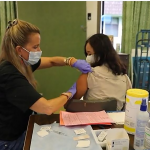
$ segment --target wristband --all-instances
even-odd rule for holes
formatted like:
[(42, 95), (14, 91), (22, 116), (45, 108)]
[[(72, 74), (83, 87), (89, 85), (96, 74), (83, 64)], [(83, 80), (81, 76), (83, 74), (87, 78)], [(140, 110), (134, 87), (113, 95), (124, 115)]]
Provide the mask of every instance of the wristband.
[(67, 100), (69, 100), (71, 96), (67, 93), (63, 92), (62, 94), (61, 92), (61, 95), (65, 95), (67, 98)]

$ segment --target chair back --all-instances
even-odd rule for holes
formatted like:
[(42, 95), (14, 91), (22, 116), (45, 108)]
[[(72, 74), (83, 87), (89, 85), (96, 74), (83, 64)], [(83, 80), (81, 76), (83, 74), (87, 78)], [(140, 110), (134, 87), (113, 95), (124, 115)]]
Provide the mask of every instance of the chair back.
[(67, 102), (64, 107), (67, 110), (65, 111), (72, 112), (93, 112), (105, 110), (106, 111), (116, 111), (117, 107), (117, 101), (114, 97), (114, 99), (110, 99), (105, 101), (95, 100), (84, 100), (72, 99), (72, 100)]

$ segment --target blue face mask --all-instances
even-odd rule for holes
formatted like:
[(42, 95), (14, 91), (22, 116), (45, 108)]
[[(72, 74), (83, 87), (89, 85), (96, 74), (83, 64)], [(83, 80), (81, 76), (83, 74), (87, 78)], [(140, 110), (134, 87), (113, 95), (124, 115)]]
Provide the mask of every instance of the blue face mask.
[(29, 53), (29, 57), (28, 60), (26, 60), (22, 57), (20, 56), (23, 60), (25, 64), (32, 65), (33, 65), (37, 63), (41, 57), (42, 53), (42, 51), (39, 51), (35, 52), (29, 51), (26, 49), (22, 47), (23, 49)]

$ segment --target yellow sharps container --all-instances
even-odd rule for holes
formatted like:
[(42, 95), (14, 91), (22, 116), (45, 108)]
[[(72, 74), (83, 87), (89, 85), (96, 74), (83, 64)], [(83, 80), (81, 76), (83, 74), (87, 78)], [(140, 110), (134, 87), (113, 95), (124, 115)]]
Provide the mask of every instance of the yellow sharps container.
[(136, 118), (137, 114), (140, 110), (140, 106), (143, 98), (145, 98), (147, 102), (147, 107), (148, 105), (148, 100), (149, 94), (146, 90), (138, 89), (129, 89), (128, 91), (127, 89), (126, 98), (126, 103), (125, 114), (125, 118), (124, 127), (126, 131), (130, 134), (133, 134), (134, 136), (136, 124)]

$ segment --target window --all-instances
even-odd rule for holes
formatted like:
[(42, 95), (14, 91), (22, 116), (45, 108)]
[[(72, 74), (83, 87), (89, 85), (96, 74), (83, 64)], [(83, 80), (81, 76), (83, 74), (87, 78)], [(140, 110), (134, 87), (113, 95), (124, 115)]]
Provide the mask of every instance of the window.
[(120, 1), (102, 1), (101, 10), (102, 11), (101, 14), (102, 14), (101, 19), (101, 30), (100, 28), (101, 33), (103, 33), (107, 35), (113, 39), (112, 42), (113, 45), (115, 49), (119, 52), (121, 48), (122, 29), (122, 3), (124, 2)]

